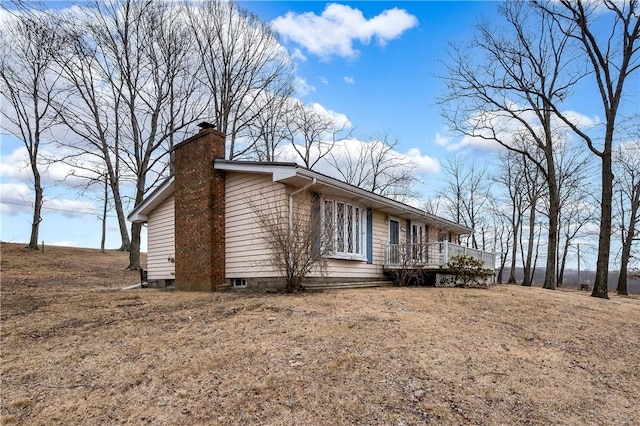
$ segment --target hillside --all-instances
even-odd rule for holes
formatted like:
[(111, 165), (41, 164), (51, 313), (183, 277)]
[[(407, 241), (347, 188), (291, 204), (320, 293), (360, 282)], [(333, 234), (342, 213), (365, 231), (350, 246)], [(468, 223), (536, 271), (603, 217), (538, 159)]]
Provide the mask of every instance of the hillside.
[[(569, 289), (578, 289), (578, 275), (577, 270), (571, 269), (565, 270), (563, 286)], [(629, 294), (640, 295), (640, 279), (630, 275), (628, 279), (627, 288)], [(616, 292), (619, 275), (619, 270), (609, 271), (608, 288), (610, 292)], [(592, 287), (595, 279), (595, 271), (587, 270), (583, 270), (581, 273), (581, 282)], [(537, 267), (534, 276), (534, 281), (538, 283), (544, 282), (545, 272), (545, 268)], [(520, 282), (522, 281), (524, 274), (522, 268), (516, 268), (516, 279)], [(504, 280), (506, 281), (509, 274), (508, 268), (504, 273)]]
[(600, 424), (619, 425), (634, 424), (640, 416), (640, 300), (636, 297), (599, 300), (577, 291), (554, 291), (503, 285), (488, 289), (396, 288), (329, 291), (298, 295), (235, 293), (182, 293), (147, 289), (119, 290), (138, 280), (137, 272), (125, 271), (127, 253), (48, 247), (44, 253), (26, 251), (19, 245), (1, 244), (2, 281), (1, 298), (2, 395), (0, 408), (2, 424), (270, 424), (382, 424), (386, 425), (447, 424)]

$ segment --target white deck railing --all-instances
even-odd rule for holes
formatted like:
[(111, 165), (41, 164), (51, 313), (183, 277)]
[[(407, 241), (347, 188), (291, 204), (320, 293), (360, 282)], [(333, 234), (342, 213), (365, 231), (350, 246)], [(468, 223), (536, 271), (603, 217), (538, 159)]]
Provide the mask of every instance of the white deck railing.
[(412, 266), (424, 268), (438, 268), (446, 266), (450, 259), (454, 256), (463, 254), (481, 260), (486, 268), (493, 270), (495, 269), (495, 254), (476, 249), (455, 244), (444, 241), (445, 242), (432, 242), (421, 244), (386, 244), (384, 247), (384, 266), (387, 268), (395, 268), (401, 266)]

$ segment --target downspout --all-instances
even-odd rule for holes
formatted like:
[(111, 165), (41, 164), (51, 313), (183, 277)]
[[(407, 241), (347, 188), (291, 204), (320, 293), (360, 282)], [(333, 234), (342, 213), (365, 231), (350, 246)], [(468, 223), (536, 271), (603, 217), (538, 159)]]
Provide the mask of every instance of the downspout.
[(293, 225), (293, 197), (297, 194), (303, 191), (305, 191), (317, 183), (317, 181), (315, 177), (312, 180), (312, 182), (301, 188), (293, 192), (289, 195), (289, 234), (291, 239), (291, 233)]

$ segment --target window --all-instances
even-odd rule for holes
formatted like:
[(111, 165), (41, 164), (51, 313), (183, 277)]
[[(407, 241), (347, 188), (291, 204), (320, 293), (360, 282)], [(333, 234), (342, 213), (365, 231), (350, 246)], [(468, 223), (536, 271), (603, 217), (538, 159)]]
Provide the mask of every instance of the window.
[(347, 216), (346, 221), (347, 227), (346, 231), (347, 241), (347, 248), (346, 252), (350, 253), (354, 253), (354, 244), (353, 227), (354, 229), (353, 222), (353, 205), (347, 205)]
[(345, 220), (344, 210), (345, 204), (338, 202), (336, 205), (336, 220), (335, 225), (336, 233), (337, 247), (336, 252), (345, 252), (344, 228)]
[(334, 241), (335, 237), (334, 228), (334, 219), (335, 215), (334, 206), (334, 202), (330, 200), (324, 200), (324, 230), (322, 238), (323, 243), (326, 247), (326, 251), (330, 252), (334, 252)]
[(234, 288), (245, 288), (246, 286), (246, 281), (245, 279), (241, 279), (237, 278), (231, 280), (233, 289)]
[(397, 264), (401, 263), (402, 257), (400, 243), (400, 222), (397, 220), (389, 219), (389, 262), (392, 264)]
[(366, 218), (362, 213), (362, 209), (358, 206), (341, 201), (333, 200), (324, 200), (323, 206), (324, 228), (325, 234), (323, 239), (323, 243), (329, 253), (338, 257), (343, 256), (351, 257), (356, 256), (360, 258), (364, 256), (364, 237), (365, 226), (363, 222)]
[(399, 221), (391, 219), (389, 222), (389, 243), (395, 245), (399, 244), (400, 238), (400, 225)]

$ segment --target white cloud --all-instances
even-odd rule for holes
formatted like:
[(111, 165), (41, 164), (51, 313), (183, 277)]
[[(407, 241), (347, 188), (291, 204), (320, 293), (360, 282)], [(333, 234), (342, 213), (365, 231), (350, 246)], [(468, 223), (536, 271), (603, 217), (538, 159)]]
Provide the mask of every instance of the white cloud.
[(0, 177), (6, 180), (7, 178), (20, 180), (23, 181), (28, 181), (28, 177), (31, 172), (29, 166), (28, 156), (26, 148), (23, 146), (14, 150), (8, 155), (2, 157), (2, 161), (0, 161)]
[[(529, 134), (520, 121), (511, 117), (509, 113), (502, 111), (486, 111), (478, 113), (467, 119), (467, 127), (473, 130), (474, 136), (466, 135), (455, 141), (451, 138), (436, 134), (435, 139), (436, 144), (445, 147), (450, 151), (467, 150), (485, 152), (497, 152), (506, 148), (492, 138), (497, 137), (505, 145), (515, 144), (517, 135)], [(599, 117), (590, 117), (574, 111), (562, 111), (564, 116), (584, 131), (588, 131), (601, 124)], [(529, 109), (512, 102), (510, 108), (531, 126), (535, 132), (541, 135), (543, 130), (535, 113)], [(571, 140), (575, 137), (569, 127), (559, 117), (553, 117), (552, 127), (566, 140)]]
[(440, 146), (446, 146), (450, 144), (451, 142), (451, 138), (447, 136), (442, 135), (438, 132), (437, 134), (436, 132), (435, 140), (436, 144)]
[(430, 157), (427, 155), (422, 155), (419, 149), (415, 148), (411, 148), (408, 152), (404, 154), (399, 154), (414, 163), (416, 167), (415, 172), (422, 175), (439, 173), (441, 169), (441, 166), (438, 160)]
[(291, 54), (291, 58), (294, 60), (297, 60), (301, 62), (305, 62), (307, 61), (307, 57), (302, 53), (301, 49), (297, 48), (295, 48)]
[[(354, 155), (358, 155), (358, 153), (367, 151), (366, 147), (374, 142), (355, 138), (350, 138), (337, 141), (331, 151), (332, 158), (329, 162), (327, 157), (321, 160), (313, 169), (319, 172), (340, 179), (342, 178), (332, 163), (341, 164), (346, 164), (351, 161), (355, 161)], [(439, 161), (427, 155), (423, 155), (418, 148), (412, 148), (405, 152), (392, 151), (388, 154), (396, 159), (398, 164), (402, 164), (406, 165), (412, 169), (415, 175), (424, 176), (439, 173), (441, 169)], [(282, 148), (282, 160), (287, 161), (297, 162), (302, 165), (303, 163), (292, 146), (289, 144)]]
[(322, 84), (326, 85), (329, 85), (329, 82), (327, 78), (322, 76), (321, 76), (317, 78), (319, 79), (319, 80)]
[[(4, 183), (0, 184), (0, 212), (4, 215), (14, 215), (24, 213), (33, 213), (34, 193), (32, 187), (22, 182), (16, 182), (14, 183)], [(45, 198), (43, 204), (43, 213), (60, 213), (68, 217), (76, 217), (87, 214), (99, 214), (99, 210), (91, 201), (60, 198), (48, 198), (45, 192)]]
[(0, 183), (0, 212), (4, 215), (13, 215), (21, 213), (27, 213), (32, 211), (33, 193), (32, 189), (25, 183)]
[(355, 84), (355, 79), (353, 77), (349, 76), (345, 76), (344, 78), (344, 82), (351, 85)]
[(308, 83), (304, 78), (300, 77), (296, 77), (294, 84), (295, 86), (296, 93), (301, 97), (303, 97), (315, 91), (315, 87), (309, 84)]
[[(100, 165), (92, 165), (86, 161), (86, 170), (77, 169), (59, 161), (54, 161), (47, 164), (48, 159), (53, 160), (64, 155), (64, 151), (59, 149), (54, 152), (49, 146), (45, 149), (41, 147), (39, 154), (39, 170), (41, 175), (43, 187), (63, 184), (70, 187), (86, 184), (86, 180), (79, 177), (80, 175), (88, 177), (97, 178), (98, 174), (94, 170), (99, 169)], [(2, 157), (0, 164), (0, 175), (4, 180), (8, 180), (32, 184), (33, 180), (32, 172), (30, 167), (29, 156), (25, 146), (21, 145), (7, 155)]]
[(453, 151), (467, 149), (474, 151), (487, 152), (498, 152), (505, 148), (497, 142), (493, 140), (485, 139), (481, 137), (465, 136), (457, 143), (452, 143), (447, 145), (447, 149)]
[(564, 111), (563, 114), (571, 122), (576, 124), (580, 128), (584, 130), (588, 130), (601, 124), (601, 120), (597, 116), (589, 117), (585, 115), (578, 112), (572, 111)]
[(325, 107), (318, 103), (314, 103), (309, 106), (313, 111), (321, 116), (331, 119), (334, 124), (336, 128), (343, 128), (348, 129), (352, 127), (352, 124), (346, 115), (341, 113), (326, 109)]
[(68, 217), (78, 217), (87, 214), (98, 214), (99, 211), (91, 201), (82, 200), (60, 199), (46, 199), (43, 205), (43, 210), (46, 211), (60, 213)]
[(273, 28), (286, 38), (304, 47), (307, 51), (324, 59), (328, 59), (333, 56), (352, 58), (357, 56), (358, 52), (352, 44), (357, 40), (366, 46), (374, 37), (380, 45), (384, 45), (390, 40), (397, 38), (405, 31), (418, 25), (418, 19), (406, 11), (398, 8), (389, 9), (370, 19), (366, 19), (361, 11), (348, 6), (333, 3), (328, 5), (319, 16), (311, 12), (299, 14), (291, 12), (272, 21)]

